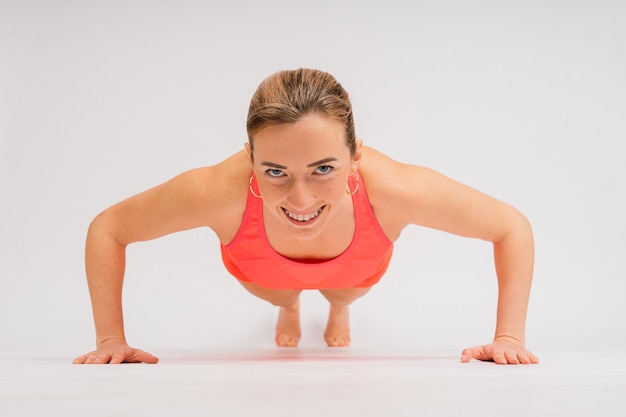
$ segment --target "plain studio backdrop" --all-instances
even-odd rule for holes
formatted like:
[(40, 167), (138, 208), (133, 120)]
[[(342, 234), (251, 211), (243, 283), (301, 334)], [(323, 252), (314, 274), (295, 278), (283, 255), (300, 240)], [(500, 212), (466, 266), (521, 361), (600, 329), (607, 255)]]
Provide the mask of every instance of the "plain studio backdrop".
[[(426, 166), (517, 206), (532, 222), (536, 241), (536, 265), (527, 325), (527, 345), (536, 352), (626, 348), (626, 222), (624, 144), (626, 133), (626, 3), (619, 1), (274, 1), (0, 1), (0, 353), (8, 355), (56, 355), (70, 359), (93, 348), (94, 334), (83, 260), (84, 240), (91, 218), (110, 205), (192, 168), (218, 163), (244, 146), (247, 104), (260, 81), (279, 70), (313, 66), (335, 75), (352, 96), (358, 137), (399, 161)], [(377, 287), (352, 306), (353, 347), (387, 349), (431, 349), (459, 353), (465, 347), (489, 342), (493, 334), (497, 288), (490, 244), (416, 226), (407, 228), (397, 242), (390, 269)], [(199, 229), (129, 246), (124, 297), (128, 342), (158, 355), (166, 350), (214, 351), (232, 348), (271, 349), (277, 309), (245, 292), (221, 264), (218, 242), (209, 229)], [(322, 348), (327, 305), (318, 292), (302, 295), (303, 349)]]

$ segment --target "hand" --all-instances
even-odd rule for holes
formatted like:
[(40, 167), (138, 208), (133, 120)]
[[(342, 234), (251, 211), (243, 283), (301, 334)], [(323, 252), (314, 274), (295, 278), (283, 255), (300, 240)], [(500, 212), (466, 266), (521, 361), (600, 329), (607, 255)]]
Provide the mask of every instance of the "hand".
[(102, 364), (139, 363), (143, 362), (153, 364), (157, 363), (159, 359), (151, 354), (141, 350), (129, 347), (123, 339), (109, 339), (99, 344), (96, 350), (87, 354), (80, 356), (73, 361), (73, 364)]
[(533, 353), (526, 349), (522, 343), (512, 338), (507, 337), (495, 338), (493, 343), (466, 349), (462, 352), (461, 362), (466, 363), (473, 359), (484, 361), (492, 361), (498, 364), (535, 364), (540, 363), (538, 359)]

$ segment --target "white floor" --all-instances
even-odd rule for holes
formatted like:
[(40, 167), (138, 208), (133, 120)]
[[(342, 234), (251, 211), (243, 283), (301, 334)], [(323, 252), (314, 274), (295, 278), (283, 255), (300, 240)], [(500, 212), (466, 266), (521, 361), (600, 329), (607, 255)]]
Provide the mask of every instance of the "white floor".
[(173, 352), (163, 355), (158, 365), (87, 366), (71, 365), (70, 358), (38, 357), (0, 357), (0, 416), (221, 416), (457, 416), (468, 415), (497, 416), (626, 416), (626, 359), (621, 352), (541, 353), (542, 364), (531, 366), (503, 366), (478, 362), (459, 364), (457, 355), (438, 352), (413, 351), (395, 352), (350, 349), (341, 350), (327, 349), (266, 350), (231, 352)]

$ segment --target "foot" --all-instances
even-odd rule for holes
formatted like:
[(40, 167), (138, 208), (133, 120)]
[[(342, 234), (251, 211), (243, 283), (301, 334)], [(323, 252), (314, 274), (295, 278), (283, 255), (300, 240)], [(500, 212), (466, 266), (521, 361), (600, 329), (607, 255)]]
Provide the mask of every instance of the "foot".
[(285, 307), (280, 307), (276, 328), (275, 342), (278, 347), (297, 347), (301, 336), (299, 304), (299, 300), (292, 305)]
[(329, 347), (349, 347), (351, 340), (350, 336), (349, 317), (349, 306), (338, 307), (331, 305), (326, 329), (324, 335), (325, 341)]

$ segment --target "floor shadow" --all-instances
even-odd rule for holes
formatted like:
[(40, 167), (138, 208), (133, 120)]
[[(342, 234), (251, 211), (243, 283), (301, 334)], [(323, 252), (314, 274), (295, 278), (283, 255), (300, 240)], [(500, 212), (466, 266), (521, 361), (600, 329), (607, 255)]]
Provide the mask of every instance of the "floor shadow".
[(277, 348), (268, 350), (187, 352), (181, 351), (160, 355), (162, 363), (173, 363), (177, 364), (206, 362), (326, 362), (330, 361), (347, 362), (357, 362), (361, 361), (374, 362), (397, 362), (442, 361), (458, 360), (458, 358), (448, 355), (435, 355), (418, 352), (380, 352), (354, 351), (350, 349), (331, 349), (333, 348), (315, 350), (296, 348)]

